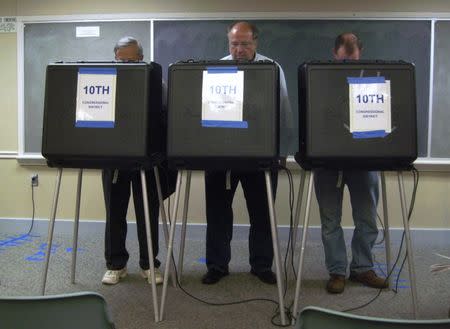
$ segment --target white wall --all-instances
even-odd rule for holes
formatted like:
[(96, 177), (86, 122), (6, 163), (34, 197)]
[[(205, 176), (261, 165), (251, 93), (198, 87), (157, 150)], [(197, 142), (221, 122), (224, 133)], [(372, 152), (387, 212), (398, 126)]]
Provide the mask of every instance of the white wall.
[[(266, 2), (262, 1), (140, 1), (95, 0), (85, 1), (50, 0), (43, 1), (23, 0), (1, 0), (0, 5), (0, 16), (104, 14), (139, 13), (203, 13), (202, 16), (218, 15), (218, 13), (245, 12), (252, 14), (256, 12), (265, 12), (276, 18), (278, 12), (301, 13), (308, 11), (328, 13), (341, 11), (343, 16), (353, 12), (384, 12), (392, 17), (392, 12), (409, 12), (411, 16), (427, 13), (450, 13), (450, 1), (379, 1), (368, 3), (360, 1), (307, 1), (283, 0)], [(17, 38), (15, 33), (0, 33), (0, 111), (1, 115), (0, 128), (0, 218), (29, 218), (31, 214), (31, 198), (30, 177), (31, 173), (39, 173), (40, 184), (35, 193), (37, 218), (48, 218), (50, 214), (56, 171), (42, 166), (20, 166), (15, 158), (18, 149), (17, 134), (18, 121), (17, 70)], [(415, 210), (412, 221), (412, 227), (450, 228), (450, 172), (422, 172)], [(94, 170), (85, 171), (83, 186), (81, 219), (104, 219), (105, 214), (99, 172)], [(74, 213), (76, 181), (75, 170), (64, 170), (58, 218), (72, 218)], [(201, 173), (194, 173), (189, 216), (191, 222), (205, 222), (203, 177)], [(397, 181), (396, 176), (388, 172), (387, 178), (391, 226), (401, 226)], [(277, 197), (276, 209), (279, 223), (284, 224), (289, 223), (288, 200), (288, 188), (286, 176), (281, 173)], [(234, 204), (236, 223), (249, 223), (242, 191), (238, 190)], [(343, 225), (351, 225), (351, 209), (346, 195)], [(312, 212), (312, 225), (319, 224), (317, 205), (314, 197)], [(406, 176), (407, 196), (411, 194), (411, 178)], [(295, 189), (298, 190), (299, 172), (294, 172)], [(135, 216), (129, 210), (130, 218)]]

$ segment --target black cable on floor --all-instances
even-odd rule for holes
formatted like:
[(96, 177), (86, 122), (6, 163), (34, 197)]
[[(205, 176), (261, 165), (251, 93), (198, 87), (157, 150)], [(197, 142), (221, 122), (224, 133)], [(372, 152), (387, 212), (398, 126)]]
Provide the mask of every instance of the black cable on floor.
[[(410, 222), (411, 216), (414, 208), (417, 190), (419, 182), (419, 173), (414, 167), (412, 171), (413, 175), (414, 185), (412, 194), (408, 213), (407, 218), (408, 223)], [(401, 241), (395, 262), (394, 263), (386, 278), (385, 277), (385, 282), (389, 282), (389, 278), (390, 278), (400, 258), (401, 253), (405, 236), (405, 230), (402, 235)], [(364, 308), (376, 300), (380, 295), (383, 289), (384, 288), (380, 288), (376, 296), (374, 296), (371, 300), (364, 304), (359, 306), (343, 310), (343, 312), (348, 312)], [(404, 266), (407, 257), (407, 253), (405, 253), (396, 281), (396, 288), (391, 290), (395, 293), (399, 292), (398, 291), (398, 284), (401, 272)], [(404, 196), (400, 195), (401, 199)]]
[(291, 317), (289, 309), (285, 307), (285, 313), (288, 320), (288, 325), (283, 325), (273, 322), (279, 315), (279, 306), (277, 301), (271, 299), (265, 298), (253, 298), (223, 303), (216, 303), (207, 301), (195, 296), (182, 287), (181, 283), (179, 282), (177, 269), (175, 263), (175, 259), (172, 253), (172, 258), (173, 266), (175, 271), (176, 283), (178, 288), (189, 297), (193, 299), (206, 305), (213, 306), (228, 306), (242, 304), (252, 302), (269, 302), (278, 305), (271, 319), (271, 323), (276, 326), (281, 327), (286, 327), (290, 326)]
[[(407, 220), (409, 224), (411, 217), (415, 201), (417, 189), (419, 181), (420, 176), (419, 171), (416, 170), (418, 169), (413, 168), (412, 173), (413, 171), (414, 187), (414, 188), (410, 203), (410, 207), (408, 213)], [(396, 287), (394, 291), (396, 294), (398, 291), (398, 285), (401, 273), (404, 267), (407, 257), (407, 252), (406, 250), (404, 258), (400, 267), (399, 273), (398, 273), (396, 281)], [(405, 232), (403, 232), (402, 239), (402, 243), (405, 236)]]
[[(181, 284), (178, 279), (178, 275), (173, 253), (171, 258), (174, 266), (177, 287), (184, 293), (189, 297), (197, 301), (207, 305), (214, 306), (228, 306), (235, 305), (252, 302), (268, 302), (273, 303), (277, 306), (271, 319), (272, 325), (279, 327), (287, 327), (291, 326), (292, 316), (290, 309), (292, 305), (289, 307), (285, 307), (285, 312), (288, 324), (283, 325), (274, 321), (280, 316), (279, 305), (277, 301), (271, 299), (265, 298), (255, 298), (240, 300), (224, 303), (219, 303), (209, 302), (195, 296), (183, 288)], [(283, 297), (285, 297), (287, 292), (287, 273), (286, 262), (289, 251), (289, 246), (292, 240), (291, 237), (292, 235), (293, 217), (294, 191), (293, 186), (292, 174), (286, 167), (282, 167), (283, 170), (285, 170), (288, 176), (289, 184), (289, 197), (290, 219), (290, 227), (289, 232), (288, 247), (286, 251), (284, 267), (285, 287)], [(168, 221), (171, 226), (170, 210), (169, 212)]]

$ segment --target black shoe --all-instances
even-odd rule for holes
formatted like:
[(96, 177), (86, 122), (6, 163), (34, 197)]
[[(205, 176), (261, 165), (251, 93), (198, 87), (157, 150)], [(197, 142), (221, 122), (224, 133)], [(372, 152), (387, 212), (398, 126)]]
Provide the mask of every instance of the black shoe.
[(256, 271), (252, 269), (250, 273), (256, 276), (263, 282), (267, 284), (276, 284), (277, 282), (276, 275), (270, 270), (260, 271)]
[(229, 274), (229, 272), (224, 272), (214, 269), (210, 269), (202, 278), (202, 280), (201, 280), (203, 284), (214, 284), (221, 280), (221, 279)]

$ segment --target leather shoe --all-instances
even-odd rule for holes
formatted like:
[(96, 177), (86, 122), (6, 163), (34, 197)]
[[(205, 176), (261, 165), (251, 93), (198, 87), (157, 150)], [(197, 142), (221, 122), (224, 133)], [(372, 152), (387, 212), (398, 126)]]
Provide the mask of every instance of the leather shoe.
[(388, 288), (388, 283), (386, 279), (384, 278), (378, 277), (374, 271), (370, 270), (365, 272), (359, 273), (351, 272), (349, 279), (355, 282), (359, 282), (367, 286), (374, 288), (382, 289), (384, 288)]
[(202, 277), (202, 280), (201, 280), (203, 284), (214, 284), (221, 280), (221, 279), (229, 274), (229, 272), (224, 272), (214, 269), (209, 269), (206, 274)]
[(277, 283), (276, 276), (271, 270), (261, 271), (254, 271), (252, 268), (251, 273), (252, 274), (256, 276), (263, 282), (267, 284), (275, 284)]
[(339, 294), (343, 292), (345, 287), (345, 277), (344, 275), (334, 274), (330, 274), (330, 277), (328, 281), (326, 286), (326, 290), (330, 293), (335, 294)]

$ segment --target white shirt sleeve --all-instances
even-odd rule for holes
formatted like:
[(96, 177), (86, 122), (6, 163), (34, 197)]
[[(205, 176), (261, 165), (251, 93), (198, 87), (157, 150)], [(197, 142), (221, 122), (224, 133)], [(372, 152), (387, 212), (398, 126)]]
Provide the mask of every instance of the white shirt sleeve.
[(292, 151), (294, 143), (294, 128), (293, 115), (291, 106), (288, 94), (286, 82), (284, 72), (280, 65), (278, 65), (280, 73), (280, 155), (287, 156), (288, 152)]

